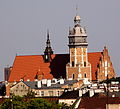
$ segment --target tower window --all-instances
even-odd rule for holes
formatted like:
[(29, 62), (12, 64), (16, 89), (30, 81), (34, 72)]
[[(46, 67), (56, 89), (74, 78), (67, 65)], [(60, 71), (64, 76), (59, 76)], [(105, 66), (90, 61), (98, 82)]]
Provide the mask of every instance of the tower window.
[(74, 61), (72, 61), (72, 67), (74, 67)]
[(75, 75), (73, 73), (72, 75), (72, 79), (74, 80), (75, 79)]
[(86, 72), (84, 75), (84, 78), (88, 77), (87, 76)]
[(86, 62), (84, 62), (84, 67), (86, 67)]

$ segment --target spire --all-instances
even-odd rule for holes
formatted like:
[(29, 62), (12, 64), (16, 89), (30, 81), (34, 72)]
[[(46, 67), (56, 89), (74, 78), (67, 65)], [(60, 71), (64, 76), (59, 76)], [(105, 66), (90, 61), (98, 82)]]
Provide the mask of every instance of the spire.
[(81, 19), (79, 15), (78, 14), (78, 5), (76, 5), (76, 16), (74, 17), (74, 21), (75, 25), (80, 25), (80, 21)]
[(47, 36), (46, 47), (44, 53), (44, 61), (46, 62), (50, 62), (51, 60), (51, 54), (53, 54), (53, 53), (50, 42), (49, 35), (49, 30), (47, 30)]
[(78, 13), (78, 5), (76, 3), (76, 17)]
[(51, 47), (50, 43), (49, 34), (49, 30), (47, 30), (47, 38), (46, 47)]

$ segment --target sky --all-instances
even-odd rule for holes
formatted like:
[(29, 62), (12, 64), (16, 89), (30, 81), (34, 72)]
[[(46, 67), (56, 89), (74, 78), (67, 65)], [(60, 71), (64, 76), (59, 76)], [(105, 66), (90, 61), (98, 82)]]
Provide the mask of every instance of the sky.
[[(47, 29), (49, 29), (50, 36), (52, 48), (53, 49), (55, 54), (64, 54), (69, 53), (68, 42), (68, 33), (69, 27), (73, 27), (74, 25), (73, 19), (76, 14), (76, 13), (80, 15), (82, 20), (81, 21), (81, 25), (86, 28), (87, 33), (88, 37), (87, 40), (89, 45), (88, 46), (88, 51), (91, 52), (101, 52), (106, 45), (109, 51), (109, 54), (113, 63), (114, 68), (117, 74), (117, 76), (120, 76), (120, 56), (120, 48), (119, 50), (120, 44), (120, 11), (119, 13), (120, 9), (119, 3), (120, 5), (120, 0), (0, 0), (0, 81), (4, 80), (4, 67), (8, 66), (12, 66), (16, 55), (40, 55), (44, 52), (47, 33)], [(78, 8), (77, 13), (76, 10), (76, 5)]]

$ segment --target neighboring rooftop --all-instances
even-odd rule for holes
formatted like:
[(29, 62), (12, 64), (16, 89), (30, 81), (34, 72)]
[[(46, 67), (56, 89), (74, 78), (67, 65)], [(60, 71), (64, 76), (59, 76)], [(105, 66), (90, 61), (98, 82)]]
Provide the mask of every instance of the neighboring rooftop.
[(66, 80), (65, 79), (64, 84), (57, 83), (55, 84), (51, 84), (51, 86), (47, 87), (47, 85), (45, 84), (41, 84), (41, 87), (39, 88), (37, 86), (37, 81), (25, 81), (24, 83), (29, 87), (33, 89), (57, 89), (62, 87), (62, 86), (66, 85), (70, 86), (68, 85), (74, 85), (72, 84), (79, 82), (76, 80)]

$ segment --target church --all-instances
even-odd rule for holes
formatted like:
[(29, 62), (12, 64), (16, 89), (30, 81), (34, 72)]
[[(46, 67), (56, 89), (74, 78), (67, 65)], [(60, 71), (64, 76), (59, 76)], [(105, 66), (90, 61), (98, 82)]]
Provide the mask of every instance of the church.
[(43, 55), (17, 55), (15, 58), (13, 65), (10, 69), (8, 75), (8, 72), (5, 72), (5, 78), (7, 73), (7, 79), (5, 79), (9, 82), (17, 82), (22, 80), (25, 81), (35, 81), (45, 79), (62, 78), (68, 80), (80, 80), (87, 79), (90, 81), (101, 81), (106, 79), (115, 77), (115, 72), (111, 61), (110, 58), (107, 47), (104, 47), (103, 51), (97, 52), (90, 52), (90, 54), (87, 50), (88, 46), (87, 37), (87, 33), (85, 28), (84, 28), (80, 25), (81, 17), (78, 15), (77, 14), (74, 18), (74, 27), (71, 29), (69, 29), (69, 33), (68, 37), (69, 43), (68, 45), (69, 49), (69, 54), (54, 54), (52, 49), (49, 34), (49, 32), (47, 32), (47, 36), (46, 47)]

